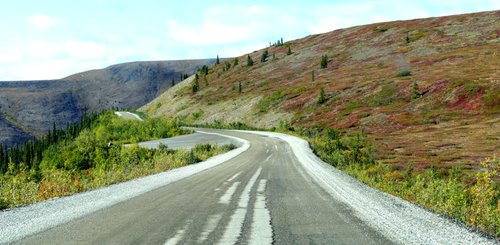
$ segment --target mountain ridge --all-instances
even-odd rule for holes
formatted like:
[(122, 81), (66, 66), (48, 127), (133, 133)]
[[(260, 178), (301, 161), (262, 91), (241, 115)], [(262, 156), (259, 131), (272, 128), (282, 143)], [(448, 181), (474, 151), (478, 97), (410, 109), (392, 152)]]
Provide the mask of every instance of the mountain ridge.
[(66, 124), (78, 121), (85, 111), (99, 111), (105, 109), (115, 108), (134, 109), (146, 103), (156, 97), (172, 85), (172, 80), (179, 83), (182, 74), (192, 74), (204, 65), (210, 65), (215, 63), (215, 59), (200, 59), (198, 60), (145, 61), (130, 62), (108, 66), (102, 69), (96, 69), (78, 73), (57, 80), (13, 81), (0, 81), (0, 117), (8, 117), (11, 123), (6, 120), (0, 120), (0, 130), (4, 131), (0, 139), (0, 144), (12, 145), (19, 144), (32, 137), (42, 135), (52, 128), (54, 122), (58, 128), (64, 128)]

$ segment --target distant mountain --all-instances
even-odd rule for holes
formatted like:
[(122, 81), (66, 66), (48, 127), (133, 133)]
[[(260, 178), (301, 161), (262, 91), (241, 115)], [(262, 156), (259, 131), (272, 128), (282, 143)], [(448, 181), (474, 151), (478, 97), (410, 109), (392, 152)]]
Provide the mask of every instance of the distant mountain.
[(44, 134), (55, 122), (58, 127), (64, 127), (69, 122), (75, 122), (82, 116), (85, 110), (94, 111), (111, 108), (124, 108), (135, 109), (155, 98), (171, 86), (173, 79), (177, 84), (181, 79), (181, 74), (192, 74), (204, 65), (211, 65), (215, 63), (215, 59), (197, 60), (155, 61), (125, 63), (111, 66), (104, 69), (93, 70), (75, 74), (65, 78), (56, 80), (26, 81), (8, 81), (0, 82), (0, 144), (14, 145), (23, 142), (27, 139)]
[[(183, 118), (193, 123), (228, 122), (240, 122), (259, 127), (298, 126), (329, 127), (348, 132), (363, 131), (373, 142), (378, 158), (400, 169), (410, 165), (420, 169), (432, 166), (447, 168), (458, 165), (468, 169), (479, 168), (478, 163), (486, 157), (491, 157), (500, 151), (500, 10), (478, 13), (403, 21), (397, 21), (358, 26), (310, 36), (261, 49), (248, 54), (254, 61), (253, 66), (247, 66), (247, 54), (238, 57), (238, 62), (222, 63), (211, 68), (206, 77), (200, 73), (200, 90), (196, 93), (192, 93), (190, 81), (186, 81), (165, 93), (145, 106), (141, 110), (153, 116), (169, 116)], [(321, 61), (326, 54), (324, 68)]]

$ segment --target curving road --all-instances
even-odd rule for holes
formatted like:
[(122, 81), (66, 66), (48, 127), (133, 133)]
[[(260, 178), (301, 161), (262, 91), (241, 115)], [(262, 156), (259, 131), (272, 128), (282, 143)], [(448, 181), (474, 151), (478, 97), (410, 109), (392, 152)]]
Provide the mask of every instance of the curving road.
[(198, 131), (206, 136), (216, 133), (239, 138), (244, 142), (237, 155), (205, 168), (209, 163), (200, 163), (197, 170), (185, 176), (132, 197), (65, 221), (56, 222), (16, 242), (20, 244), (256, 244), (391, 244), (398, 243), (415, 244), (496, 244), (494, 240), (489, 240), (450, 221), (399, 199), (372, 189), (366, 186), (322, 162), (314, 156), (303, 140), (283, 134), (204, 129)]

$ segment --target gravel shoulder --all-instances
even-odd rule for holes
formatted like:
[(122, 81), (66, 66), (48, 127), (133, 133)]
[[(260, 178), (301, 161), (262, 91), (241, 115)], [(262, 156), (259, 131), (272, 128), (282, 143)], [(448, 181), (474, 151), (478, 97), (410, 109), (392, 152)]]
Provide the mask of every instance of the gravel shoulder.
[[(105, 187), (86, 192), (64, 197), (49, 200), (22, 207), (4, 210), (0, 212), (0, 244), (9, 243), (13, 242), (27, 236), (38, 233), (51, 228), (85, 216), (124, 201), (193, 175), (218, 165), (231, 159), (246, 151), (249, 147), (249, 143), (241, 139), (229, 136), (224, 136), (238, 142), (241, 147), (226, 153), (211, 158), (203, 162), (175, 169), (165, 172)], [(211, 135), (223, 137), (217, 134), (212, 133)]]

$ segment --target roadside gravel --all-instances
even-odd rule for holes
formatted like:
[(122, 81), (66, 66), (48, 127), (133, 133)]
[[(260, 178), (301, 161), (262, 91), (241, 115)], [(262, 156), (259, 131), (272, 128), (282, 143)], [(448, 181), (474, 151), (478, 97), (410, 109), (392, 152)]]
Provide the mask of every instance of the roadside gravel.
[(395, 241), (404, 244), (499, 244), (496, 240), (485, 238), (482, 234), (470, 230), (458, 223), (399, 198), (372, 188), (355, 179), (321, 160), (312, 152), (307, 141), (294, 136), (279, 133), (251, 131), (251, 133), (279, 138), (289, 143), (296, 157), (305, 169), (317, 182), (326, 191), (333, 197), (344, 202), (349, 205), (358, 217), (363, 220), (373, 228)]
[(49, 200), (26, 206), (5, 210), (0, 212), (0, 244), (9, 243), (30, 235), (46, 230), (105, 208), (139, 195), (153, 190), (190, 176), (220, 164), (237, 156), (249, 148), (249, 142), (235, 137), (228, 136), (224, 136), (241, 143), (241, 147), (224, 154), (218, 155), (200, 163), (175, 169), (165, 172), (117, 184), (70, 196)]

